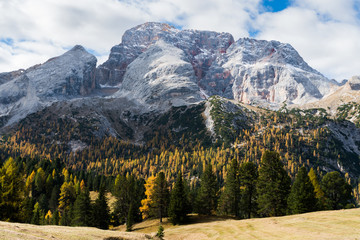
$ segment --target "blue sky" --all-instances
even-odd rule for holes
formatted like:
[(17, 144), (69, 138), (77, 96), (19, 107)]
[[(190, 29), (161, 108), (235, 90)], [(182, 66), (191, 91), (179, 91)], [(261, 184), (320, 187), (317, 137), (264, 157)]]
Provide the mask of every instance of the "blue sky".
[(107, 59), (111, 47), (120, 43), (122, 34), (128, 29), (142, 23), (149, 21), (167, 22), (179, 28), (186, 29), (210, 30), (231, 33), (236, 40), (241, 37), (254, 37), (258, 39), (273, 40), (290, 43), (310, 65), (328, 77), (339, 80), (360, 74), (360, 0), (203, 0), (90, 0), (60, 0), (9, 0), (0, 2), (0, 72), (10, 71), (21, 68), (27, 68), (33, 65), (44, 62), (49, 58), (59, 55), (78, 43), (83, 46), (98, 57), (98, 62), (101, 63)]
[(289, 6), (290, 6), (290, 1), (288, 0), (264, 0), (262, 4), (266, 9), (266, 11), (271, 12), (277, 12), (281, 11), (285, 9)]

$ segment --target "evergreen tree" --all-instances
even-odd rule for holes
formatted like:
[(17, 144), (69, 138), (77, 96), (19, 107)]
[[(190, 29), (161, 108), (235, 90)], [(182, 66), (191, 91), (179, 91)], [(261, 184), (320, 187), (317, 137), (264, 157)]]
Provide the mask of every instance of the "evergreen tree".
[(277, 152), (265, 151), (262, 157), (261, 166), (259, 172), (259, 176), (257, 184), (257, 188), (258, 198), (257, 202), (259, 208), (258, 213), (263, 216), (278, 216), (285, 215), (287, 207), (287, 200), (290, 190), (291, 180), (286, 171), (284, 170), (283, 165), (280, 160), (280, 156)]
[(163, 240), (165, 234), (164, 233), (164, 229), (162, 225), (160, 223), (158, 230), (157, 234), (156, 232), (156, 237), (157, 237), (161, 240)]
[(330, 172), (326, 174), (323, 178), (321, 182), (321, 186), (322, 190), (324, 193), (325, 201), (325, 205), (326, 209), (333, 210), (342, 209), (343, 207), (344, 209), (347, 204), (351, 203), (352, 197), (352, 189), (350, 185), (346, 182), (344, 178), (342, 178), (339, 172), (335, 171), (334, 172)]
[(56, 209), (53, 214), (53, 216), (51, 220), (52, 220), (52, 225), (59, 225), (59, 219), (60, 221), (59, 215), (59, 211)]
[(57, 185), (53, 187), (49, 201), (49, 208), (53, 211), (55, 211), (57, 209), (59, 196), (59, 189), (58, 185)]
[(40, 207), (38, 202), (36, 202), (36, 204), (34, 206), (33, 214), (31, 222), (31, 224), (40, 225), (41, 219)]
[(130, 208), (129, 209), (127, 218), (126, 223), (126, 231), (130, 232), (131, 230), (132, 232), (132, 228), (134, 224), (134, 209), (133, 204), (130, 204)]
[(240, 206), (240, 196), (241, 198), (240, 191), (239, 168), (238, 163), (236, 159), (233, 159), (231, 163), (230, 167), (226, 175), (225, 188), (221, 196), (220, 202), (218, 210), (221, 214), (228, 214), (233, 215), (237, 218), (239, 218), (240, 214), (239, 208)]
[(167, 210), (169, 202), (169, 198), (170, 196), (167, 182), (165, 178), (165, 174), (162, 172), (160, 172), (155, 180), (154, 185), (153, 192), (152, 197), (153, 195), (153, 206), (155, 209), (160, 220), (160, 224), (162, 221), (162, 217), (165, 217), (167, 213)]
[(257, 182), (258, 174), (257, 166), (254, 163), (250, 162), (246, 162), (242, 164), (241, 163), (239, 170), (239, 175), (240, 183), (242, 191), (241, 196), (241, 208), (242, 216), (245, 218), (251, 218), (252, 214), (254, 217), (257, 213), (256, 199), (256, 186)]
[(197, 211), (197, 212), (201, 214), (210, 215), (216, 210), (217, 204), (217, 199), (218, 185), (216, 176), (212, 169), (212, 165), (208, 164), (205, 168), (205, 170), (201, 177), (200, 187), (198, 195), (196, 199)]
[(35, 182), (34, 180), (35, 186), (35, 190), (37, 190), (33, 192), (35, 192), (34, 197), (38, 197), (41, 193), (45, 192), (45, 185), (46, 177), (45, 173), (41, 167), (37, 170), (35, 177)]
[(298, 214), (312, 211), (316, 210), (316, 200), (315, 195), (314, 188), (312, 184), (308, 175), (305, 167), (301, 167), (299, 170), (294, 182), (291, 188), (291, 191), (288, 198), (288, 208), (290, 214)]
[(101, 187), (98, 197), (95, 201), (93, 208), (93, 226), (102, 229), (108, 229), (110, 220), (110, 213), (109, 206), (108, 206), (105, 194), (105, 190)]
[(174, 187), (171, 192), (170, 202), (169, 207), (168, 214), (170, 218), (170, 220), (174, 225), (176, 224), (180, 224), (186, 222), (187, 218), (187, 214), (189, 211), (189, 206), (188, 199), (186, 195), (183, 179), (181, 174), (179, 173)]
[(21, 221), (21, 216), (20, 211), (23, 199), (24, 183), (22, 179), (22, 175), (19, 170), (14, 160), (10, 157), (4, 164), (0, 170), (0, 184), (1, 188), (0, 205), (0, 220), (15, 221)]
[(90, 196), (89, 192), (86, 188), (83, 192), (82, 190), (79, 195), (78, 195), (74, 204), (74, 217), (72, 220), (72, 225), (77, 226), (90, 226), (92, 222), (92, 213)]
[(34, 204), (33, 199), (27, 196), (24, 200), (22, 204), (21, 217), (22, 221), (26, 223), (31, 223), (33, 212), (33, 208)]

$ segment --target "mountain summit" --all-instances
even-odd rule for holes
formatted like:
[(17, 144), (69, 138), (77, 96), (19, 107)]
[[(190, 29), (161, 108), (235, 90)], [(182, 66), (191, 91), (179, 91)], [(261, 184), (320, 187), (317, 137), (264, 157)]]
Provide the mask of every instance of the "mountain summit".
[(121, 43), (112, 48), (108, 60), (96, 68), (96, 58), (85, 50), (82, 46), (76, 46), (62, 55), (51, 59), (42, 64), (23, 70), (0, 74), (0, 113), (2, 126), (11, 124), (55, 102), (86, 97), (90, 99), (104, 96), (95, 93), (104, 92), (112, 99), (126, 99), (136, 105), (136, 109), (142, 112), (156, 111), (163, 112), (174, 106), (185, 106), (201, 102), (214, 94), (243, 103), (278, 108), (285, 102), (289, 104), (303, 104), (316, 101), (334, 92), (340, 85), (336, 82), (328, 79), (308, 65), (291, 45), (278, 42), (241, 38), (235, 42), (232, 34), (209, 31), (187, 30), (179, 30), (167, 24), (150, 22), (131, 28), (124, 33)]
[[(134, 60), (138, 58), (143, 59), (151, 54), (148, 49), (159, 41), (162, 41), (173, 48), (183, 52), (183, 60), (191, 65), (196, 78), (197, 90), (204, 96), (218, 95), (249, 104), (255, 103), (277, 107), (284, 102), (301, 104), (318, 100), (332, 92), (338, 87), (338, 83), (328, 79), (308, 65), (291, 45), (278, 42), (241, 38), (235, 42), (231, 34), (207, 31), (187, 30), (178, 30), (166, 24), (158, 23), (146, 23), (126, 31), (120, 44), (112, 48), (109, 59), (97, 68), (97, 80), (100, 84), (116, 86), (121, 85), (128, 70), (142, 68), (134, 66), (143, 62)], [(167, 76), (161, 72), (162, 80), (172, 82), (177, 75), (181, 79), (182, 72), (170, 70), (171, 75)], [(157, 75), (158, 71), (152, 70), (153, 76)]]

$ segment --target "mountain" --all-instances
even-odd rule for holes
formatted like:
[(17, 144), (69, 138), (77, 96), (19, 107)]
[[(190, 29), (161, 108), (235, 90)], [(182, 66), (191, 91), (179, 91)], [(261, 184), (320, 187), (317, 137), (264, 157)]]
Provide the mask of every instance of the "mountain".
[(30, 114), (50, 105), (56, 101), (81, 97), (90, 93), (96, 88), (95, 75), (96, 65), (97, 59), (86, 51), (82, 46), (76, 46), (59, 57), (52, 58), (43, 64), (34, 66), (26, 70), (21, 70), (13, 72), (0, 74), (0, 80), (4, 83), (0, 85), (0, 114), (3, 125), (9, 125), (16, 122)]
[[(4, 152), (26, 156), (31, 148), (36, 154), (50, 158), (60, 158), (77, 170), (91, 169), (101, 166), (106, 159), (124, 161), (109, 168), (110, 173), (138, 171), (141, 175), (149, 175), (155, 155), (161, 159), (163, 166), (172, 163), (173, 156), (182, 156), (182, 167), (191, 174), (195, 175), (202, 171), (197, 156), (208, 153), (207, 159), (229, 159), (236, 158), (256, 162), (266, 148), (279, 151), (287, 168), (293, 177), (300, 165), (305, 164), (324, 172), (338, 170), (354, 179), (360, 172), (360, 137), (359, 97), (359, 79), (355, 77), (343, 84), (330, 80), (308, 65), (291, 45), (274, 41), (268, 41), (244, 38), (235, 41), (230, 33), (192, 30), (180, 30), (163, 23), (146, 23), (125, 31), (120, 44), (113, 47), (107, 61), (96, 68), (96, 58), (79, 45), (62, 55), (28, 69), (0, 74), (0, 130), (3, 135), (0, 146)], [(219, 160), (220, 175), (227, 162)], [(198, 155), (189, 157), (195, 149), (202, 149)], [(147, 167), (142, 166), (147, 161)]]
[[(328, 79), (308, 65), (291, 45), (278, 42), (241, 38), (236, 43), (230, 34), (205, 31), (187, 30), (178, 30), (166, 24), (156, 23), (147, 23), (126, 31), (120, 44), (112, 48), (109, 59), (97, 68), (97, 78), (100, 84), (118, 86), (129, 76), (128, 70), (135, 69), (137, 64), (142, 69), (142, 62), (138, 58), (143, 59), (153, 53), (147, 50), (159, 40), (183, 52), (183, 60), (191, 65), (196, 78), (196, 82), (203, 97), (217, 95), (225, 97), (249, 104), (254, 103), (266, 105), (273, 105), (276, 109), (284, 102), (302, 104), (318, 100), (336, 90), (339, 85), (336, 81)], [(174, 77), (182, 77), (179, 71), (175, 73), (171, 70), (168, 77), (161, 72), (162, 78), (168, 78), (170, 83)], [(152, 69), (153, 76), (157, 75), (157, 69)]]

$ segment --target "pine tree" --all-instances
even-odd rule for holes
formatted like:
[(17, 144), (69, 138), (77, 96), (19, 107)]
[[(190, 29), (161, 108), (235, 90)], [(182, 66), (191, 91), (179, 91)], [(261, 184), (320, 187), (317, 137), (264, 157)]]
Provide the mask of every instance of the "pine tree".
[(259, 176), (257, 186), (258, 199), (257, 201), (259, 209), (258, 213), (263, 216), (278, 216), (285, 215), (287, 207), (287, 200), (290, 190), (291, 180), (284, 169), (282, 162), (281, 164), (279, 153), (270, 151), (265, 151), (262, 157), (261, 166), (259, 172)]
[(314, 188), (306, 171), (306, 167), (301, 167), (299, 170), (294, 182), (291, 188), (291, 191), (288, 198), (288, 208), (290, 214), (298, 214), (312, 211), (316, 210), (316, 200), (315, 195)]
[(342, 178), (339, 172), (335, 171), (334, 172), (330, 172), (326, 174), (323, 178), (321, 182), (321, 188), (324, 193), (325, 201), (325, 205), (326, 209), (333, 210), (341, 209), (346, 207), (347, 204), (351, 203), (352, 197), (352, 189), (350, 185), (346, 182), (344, 178)]
[(169, 200), (170, 194), (169, 196), (169, 191), (167, 182), (165, 178), (165, 174), (162, 172), (160, 172), (155, 180), (154, 185), (152, 196), (153, 198), (153, 206), (158, 214), (157, 215), (160, 220), (160, 224), (162, 221), (162, 217), (166, 216)]
[(229, 169), (226, 176), (225, 187), (220, 200), (218, 211), (222, 214), (228, 214), (233, 215), (237, 218), (239, 218), (240, 214), (239, 208), (240, 206), (240, 196), (241, 198), (240, 192), (239, 169), (238, 163), (236, 159), (233, 159), (232, 161)]
[(90, 196), (89, 192), (86, 188), (84, 191), (80, 192), (80, 194), (78, 195), (74, 204), (74, 217), (72, 220), (72, 225), (75, 226), (90, 226), (92, 222), (92, 213)]
[(187, 218), (187, 214), (189, 211), (189, 206), (188, 199), (186, 195), (183, 179), (181, 174), (179, 173), (174, 187), (171, 192), (170, 202), (169, 207), (168, 214), (170, 218), (170, 220), (174, 225), (179, 224), (186, 222)]
[(240, 183), (242, 191), (241, 196), (241, 211), (244, 218), (251, 218), (252, 214), (254, 217), (257, 213), (256, 199), (257, 199), (256, 191), (256, 187), (258, 175), (257, 165), (251, 162), (246, 162), (242, 164), (241, 163), (239, 170), (239, 175)]
[(22, 179), (22, 175), (19, 170), (14, 160), (10, 157), (3, 165), (0, 171), (0, 184), (1, 188), (0, 205), (0, 220), (15, 221), (21, 221), (21, 216), (20, 211), (23, 199), (24, 183)]
[(218, 188), (217, 179), (215, 174), (212, 169), (212, 165), (208, 164), (205, 168), (205, 170), (201, 177), (200, 185), (200, 189), (197, 198), (196, 197), (197, 212), (201, 214), (210, 215), (216, 210), (217, 204), (217, 196)]
[(110, 211), (107, 202), (104, 189), (102, 187), (99, 192), (98, 198), (96, 200), (93, 206), (93, 226), (102, 229), (108, 229), (110, 220)]

